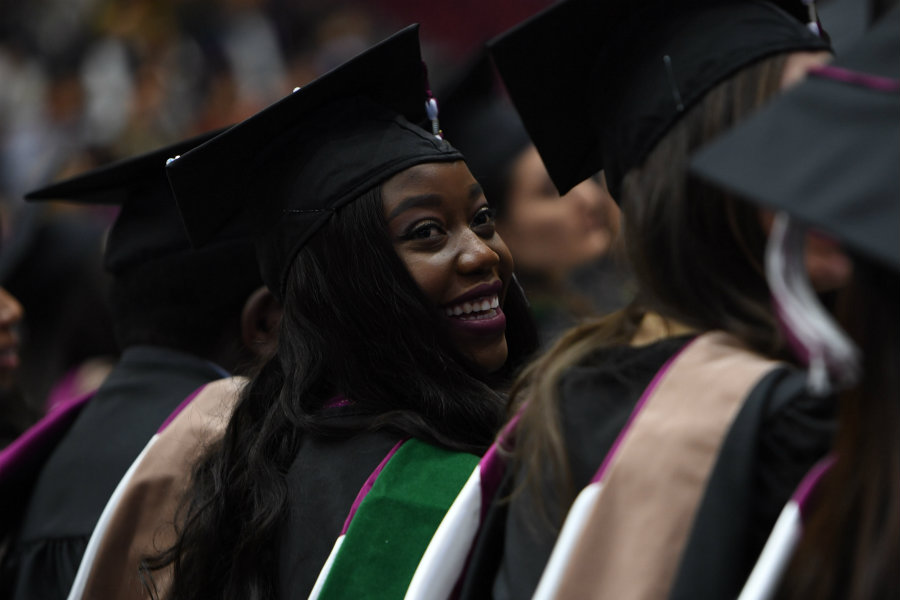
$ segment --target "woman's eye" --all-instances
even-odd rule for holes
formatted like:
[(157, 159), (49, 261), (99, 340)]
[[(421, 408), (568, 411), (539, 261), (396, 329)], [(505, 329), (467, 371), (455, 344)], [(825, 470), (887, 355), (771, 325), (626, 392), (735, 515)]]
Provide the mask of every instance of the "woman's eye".
[(484, 228), (489, 227), (493, 229), (495, 222), (495, 215), (494, 210), (489, 207), (484, 207), (477, 212), (472, 222), (472, 226), (475, 228)]
[(431, 223), (427, 223), (414, 228), (405, 236), (409, 239), (423, 240), (435, 238), (442, 233), (438, 225)]

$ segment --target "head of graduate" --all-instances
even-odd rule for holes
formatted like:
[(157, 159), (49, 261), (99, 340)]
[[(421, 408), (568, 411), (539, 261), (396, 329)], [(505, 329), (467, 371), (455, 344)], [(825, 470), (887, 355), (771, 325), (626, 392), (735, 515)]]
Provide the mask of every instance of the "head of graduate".
[(636, 279), (641, 305), (668, 320), (697, 331), (724, 330), (736, 335), (753, 348), (764, 353), (777, 352), (780, 342), (762, 267), (766, 230), (758, 209), (689, 175), (688, 154), (748, 115), (804, 73), (805, 67), (827, 60), (831, 51), (811, 4), (796, 0), (693, 0), (633, 2), (614, 0), (568, 0), (558, 3), (490, 43), (494, 61), (510, 95), (560, 194), (602, 169), (611, 194), (621, 206), (625, 254)]
[(526, 371), (513, 393), (513, 402), (528, 398), (516, 436), (516, 452), (528, 466), (530, 481), (541, 481), (545, 472), (557, 473), (563, 491), (568, 466), (559, 431), (560, 379), (572, 366), (589, 363), (600, 348), (622, 345), (642, 346), (664, 338), (714, 331), (724, 331), (763, 356), (791, 359), (788, 344), (779, 329), (763, 267), (767, 233), (759, 208), (688, 173), (689, 154), (757, 110), (812, 64), (829, 59), (830, 49), (811, 4), (796, 0), (649, 0), (643, 3), (620, 0), (563, 0), (489, 43), (501, 79), (560, 194), (602, 169), (611, 194), (621, 207), (623, 250), (636, 284), (636, 302), (624, 310), (572, 330)]
[(193, 250), (185, 233), (165, 172), (166, 157), (186, 151), (220, 132), (212, 131), (103, 166), (31, 192), (25, 197), (30, 201), (60, 200), (82, 204), (116, 206), (120, 210), (106, 237), (103, 259), (104, 270), (111, 275), (110, 308), (116, 342), (123, 351), (136, 347), (154, 347), (177, 351), (209, 360), (228, 372), (250, 372), (261, 355), (259, 341), (264, 334), (256, 325), (256, 319), (261, 313), (251, 300), (263, 283), (255, 258), (255, 248), (240, 224), (225, 229), (215, 242), (199, 250)]
[(200, 247), (214, 238), (224, 222), (249, 220), (256, 232), (258, 254), (264, 281), (285, 307), (283, 355), (310, 352), (320, 356), (322, 389), (316, 389), (317, 403), (339, 395), (378, 398), (382, 389), (356, 389), (358, 379), (370, 380), (380, 368), (391, 373), (381, 384), (401, 373), (408, 391), (416, 378), (436, 376), (450, 364), (474, 379), (493, 384), (511, 371), (528, 351), (528, 322), (522, 323), (524, 300), (513, 276), (513, 257), (495, 230), (493, 210), (460, 154), (427, 123), (428, 89), (415, 26), (411, 26), (172, 163), (166, 168), (191, 240)]

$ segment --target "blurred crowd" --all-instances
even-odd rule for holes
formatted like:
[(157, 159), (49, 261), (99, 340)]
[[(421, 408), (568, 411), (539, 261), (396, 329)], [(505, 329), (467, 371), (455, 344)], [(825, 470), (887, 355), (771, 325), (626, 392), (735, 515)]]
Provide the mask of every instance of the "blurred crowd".
[(900, 552), (897, 303), (900, 262), (896, 244), (896, 149), (884, 141), (897, 127), (897, 46), (897, 1), (800, 1), (463, 0), (427, 4), (411, 0), (0, 0), (0, 598), (79, 597), (211, 597), (359, 597), (543, 597), (729, 598), (895, 597), (893, 570)]
[[(487, 7), (476, 0), (426, 4), (404, 0), (353, 1), (345, 0), (290, 2), (283, 0), (46, 0), (18, 3), (0, 1), (0, 149), (0, 283), (25, 305), (19, 386), (32, 419), (54, 401), (54, 384), (62, 380), (64, 395), (95, 387), (117, 354), (105, 303), (108, 281), (99, 259), (105, 232), (116, 216), (117, 208), (51, 203), (27, 205), (22, 196), (36, 187), (191, 136), (240, 121), (348, 59), (407, 22), (423, 23), (424, 57), (431, 69), (433, 89), (444, 90), (485, 41), (548, 4), (548, 0), (496, 0)], [(530, 258), (517, 251), (519, 270), (548, 338), (573, 324), (571, 315), (601, 314), (622, 305), (628, 294), (605, 283), (597, 288), (597, 269), (613, 278), (609, 264), (567, 264), (570, 258), (550, 251), (560, 246), (538, 228), (542, 219), (572, 219), (573, 208), (569, 215), (539, 216), (534, 224), (524, 223), (523, 236), (552, 240), (535, 251), (536, 268), (527, 269)], [(862, 31), (864, 12), (844, 1), (825, 3), (824, 12), (839, 12), (833, 30), (836, 48)], [(538, 173), (530, 183), (532, 200), (540, 198), (544, 187), (556, 195), (545, 173)], [(581, 208), (599, 214), (610, 211), (611, 201), (597, 192), (581, 205), (594, 204), (601, 208)], [(538, 263), (566, 263), (566, 284)], [(587, 248), (575, 248), (573, 252), (603, 254), (612, 243), (607, 239)], [(556, 223), (563, 235), (572, 223)], [(608, 215), (597, 217), (610, 224), (616, 221)], [(511, 225), (503, 236), (514, 235)]]

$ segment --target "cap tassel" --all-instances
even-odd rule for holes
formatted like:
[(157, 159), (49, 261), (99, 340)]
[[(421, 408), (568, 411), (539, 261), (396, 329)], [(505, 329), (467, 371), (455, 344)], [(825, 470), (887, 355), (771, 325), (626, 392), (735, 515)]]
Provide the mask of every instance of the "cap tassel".
[(425, 103), (425, 109), (427, 117), (431, 122), (432, 132), (435, 137), (439, 139), (443, 139), (443, 132), (441, 131), (438, 116), (439, 112), (437, 102), (432, 93), (428, 77), (428, 71), (426, 63), (422, 60), (423, 75), (425, 86), (425, 91), (427, 99)]
[(664, 55), (663, 60), (666, 70), (669, 82), (672, 90), (673, 96), (676, 106), (677, 112), (684, 112), (684, 107), (683, 100), (677, 85), (672, 66), (672, 61), (670, 55)]
[(442, 131), (440, 129), (438, 114), (438, 105), (435, 98), (431, 97), (426, 101), (425, 105), (427, 117), (431, 122), (432, 132), (435, 137), (439, 139), (443, 139)]
[(806, 5), (808, 12), (809, 20), (806, 25), (811, 32), (820, 37), (827, 40), (828, 38), (822, 27), (817, 13), (817, 9), (815, 4), (815, 0), (802, 0), (803, 4)]
[(812, 394), (822, 396), (829, 394), (834, 387), (845, 388), (855, 383), (859, 376), (859, 353), (857, 348), (820, 302), (811, 286), (804, 260), (805, 229), (792, 223), (790, 217), (781, 211), (776, 216), (769, 238), (766, 253), (766, 272), (777, 315), (793, 348), (808, 367), (807, 387)]

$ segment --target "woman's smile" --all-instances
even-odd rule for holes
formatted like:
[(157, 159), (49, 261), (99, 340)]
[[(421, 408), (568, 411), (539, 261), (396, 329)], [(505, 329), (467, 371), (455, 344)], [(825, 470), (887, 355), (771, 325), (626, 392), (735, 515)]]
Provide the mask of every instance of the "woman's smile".
[(410, 168), (385, 182), (382, 189), (385, 216), (395, 249), (419, 288), (432, 303), (447, 324), (452, 341), (459, 351), (476, 366), (488, 372), (502, 368), (508, 353), (505, 337), (506, 319), (502, 309), (508, 283), (512, 275), (512, 256), (495, 229), (494, 216), (480, 188), (463, 161), (449, 163), (427, 163)]
[(496, 335), (505, 331), (506, 319), (500, 306), (500, 295), (503, 291), (503, 282), (498, 280), (493, 283), (480, 285), (461, 295), (443, 307), (451, 327), (477, 335)]

